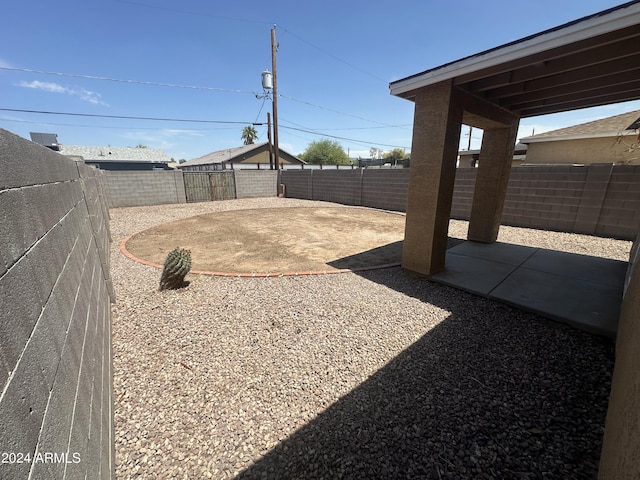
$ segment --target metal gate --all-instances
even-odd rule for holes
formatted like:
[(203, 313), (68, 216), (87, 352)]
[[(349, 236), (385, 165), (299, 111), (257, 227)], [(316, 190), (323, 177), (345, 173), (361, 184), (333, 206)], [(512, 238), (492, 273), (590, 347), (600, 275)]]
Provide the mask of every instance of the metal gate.
[(186, 198), (188, 203), (218, 200), (224, 200), (235, 199), (235, 185), (233, 172), (183, 172), (185, 187)]

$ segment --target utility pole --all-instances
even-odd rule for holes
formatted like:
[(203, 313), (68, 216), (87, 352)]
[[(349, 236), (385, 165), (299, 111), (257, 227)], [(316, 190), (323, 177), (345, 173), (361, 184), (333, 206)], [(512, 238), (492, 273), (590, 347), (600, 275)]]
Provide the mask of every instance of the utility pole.
[(276, 26), (275, 24), (271, 31), (272, 62), (273, 80), (273, 123), (274, 127), (273, 131), (274, 157), (275, 168), (277, 171), (280, 167), (279, 162), (278, 126), (278, 118), (277, 101), (278, 97), (277, 90), (277, 81), (276, 58), (277, 49), (276, 36)]
[(268, 135), (269, 155), (270, 170), (274, 170), (273, 155), (272, 137), (271, 130), (271, 116), (270, 112), (267, 112)]

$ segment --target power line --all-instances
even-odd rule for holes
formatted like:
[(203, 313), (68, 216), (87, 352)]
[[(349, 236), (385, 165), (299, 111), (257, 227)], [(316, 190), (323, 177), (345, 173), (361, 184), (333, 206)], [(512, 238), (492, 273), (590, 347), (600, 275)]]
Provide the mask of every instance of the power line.
[[(207, 120), (197, 119), (182, 119), (170, 118), (129, 116), (112, 115), (92, 114), (69, 112), (57, 112), (34, 110), (20, 109), (0, 108), (0, 111), (16, 112), (21, 113), (29, 113), (49, 115), (74, 116), (79, 117), (118, 119), (173, 122), (196, 123), (227, 124), (240, 124), (244, 125), (251, 124), (258, 126), (263, 126), (263, 123), (240, 121)], [(359, 143), (365, 145), (373, 144), (396, 148), (410, 148), (405, 146), (386, 144), (333, 135), (301, 128), (285, 126), (281, 126), (281, 128), (305, 133)]]
[[(45, 125), (69, 127), (80, 128), (108, 129), (121, 130), (135, 130), (158, 131), (168, 130), (165, 128), (141, 127), (131, 126), (111, 126), (99, 125), (77, 124), (53, 122), (23, 120), (19, 119), (14, 119), (0, 118), (0, 122), (9, 122), (22, 123), (34, 125)], [(179, 131), (192, 132), (208, 132), (224, 130), (237, 130), (237, 127), (218, 127), (214, 128), (189, 128), (185, 130), (181, 130)]]
[(353, 69), (370, 77), (388, 84), (388, 81), (369, 72), (361, 68), (356, 66), (349, 62), (334, 55), (318, 46), (314, 44), (285, 28), (281, 28), (286, 32), (295, 37), (302, 42), (308, 45), (335, 60), (348, 66)]
[(387, 127), (396, 127), (396, 126), (375, 120), (369, 119), (355, 115), (342, 112), (315, 104), (310, 102), (279, 94), (279, 97), (294, 101), (311, 106), (325, 110), (330, 112), (335, 113), (354, 118), (378, 124)]
[[(24, 72), (65, 77), (114, 82), (120, 83), (177, 88), (197, 90), (214, 91), (236, 93), (247, 93), (253, 95), (259, 95), (255, 92), (246, 90), (233, 89), (229, 89), (214, 87), (199, 86), (176, 84), (126, 79), (120, 79), (109, 77), (98, 76), (82, 74), (77, 74), (22, 68), (0, 66), (0, 70)], [(350, 114), (316, 104), (311, 102), (280, 94), (277, 96), (283, 98), (334, 113), (378, 124), (387, 127), (396, 127), (385, 123)]]
[(80, 74), (75, 74), (59, 72), (38, 70), (32, 69), (12, 67), (0, 66), (0, 70), (15, 71), (48, 75), (95, 80), (151, 86), (155, 86), (177, 88), (198, 90), (215, 91), (235, 93), (242, 93), (255, 94), (255, 92), (246, 90), (230, 89), (215, 87), (198, 86), (145, 81), (126, 79), (119, 79), (108, 77)]
[(395, 148), (409, 148), (411, 147), (396, 145), (386, 144), (355, 139), (339, 136), (331, 135), (320, 132), (316, 132), (309, 130), (293, 127), (285, 126), (281, 126), (280, 128), (302, 132), (316, 135), (321, 136), (357, 143), (364, 145), (372, 145), (370, 144)]
[(115, 115), (91, 114), (82, 113), (60, 112), (43, 111), (35, 110), (18, 109), (0, 108), (0, 111), (4, 111), (26, 113), (33, 113), (37, 114), (54, 115), (74, 116), (83, 117), (121, 119), (143, 120), (152, 121), (182, 122), (191, 123), (201, 123), (224, 124), (251, 124), (251, 122), (213, 120), (191, 119), (162, 118), (154, 117), (121, 116)]
[(377, 129), (398, 128), (407, 129), (408, 127), (412, 127), (412, 124), (394, 125), (390, 125), (363, 127), (353, 127), (331, 128), (314, 128), (305, 126), (287, 119), (280, 118), (288, 123), (289, 123), (298, 127), (313, 130), (318, 132), (331, 131), (340, 131), (363, 130), (373, 130)]
[[(151, 9), (161, 10), (190, 15), (207, 17), (246, 23), (251, 23), (267, 25), (271, 25), (277, 22), (270, 22), (246, 18), (241, 18), (224, 16), (167, 7), (148, 4), (131, 0), (115, 0), (120, 3), (133, 5)], [(329, 57), (363, 74), (382, 82), (388, 85), (388, 80), (382, 78), (355, 65), (331, 53), (303, 38), (299, 35), (285, 28), (281, 27), (283, 31), (291, 35), (300, 41), (317, 50)]]

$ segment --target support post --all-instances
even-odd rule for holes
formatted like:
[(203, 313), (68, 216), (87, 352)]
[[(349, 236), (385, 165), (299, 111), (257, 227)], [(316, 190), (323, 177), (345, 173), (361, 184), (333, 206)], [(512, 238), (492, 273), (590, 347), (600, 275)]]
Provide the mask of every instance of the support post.
[(457, 157), (463, 113), (462, 104), (451, 81), (446, 81), (426, 87), (416, 94), (413, 133), (411, 166), (409, 179), (405, 233), (402, 260), (402, 267), (410, 271), (423, 275), (432, 275), (444, 270)]
[(487, 243), (493, 243), (497, 240), (513, 158), (516, 139), (519, 122), (519, 118), (514, 118), (511, 125), (500, 128), (495, 128), (484, 131), (478, 166), (467, 238), (472, 241)]

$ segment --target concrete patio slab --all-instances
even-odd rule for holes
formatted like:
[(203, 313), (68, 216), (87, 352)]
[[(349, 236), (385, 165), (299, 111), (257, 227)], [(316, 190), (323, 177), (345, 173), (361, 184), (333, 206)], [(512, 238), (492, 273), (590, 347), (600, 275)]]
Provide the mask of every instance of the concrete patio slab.
[(532, 247), (507, 243), (497, 242), (490, 244), (469, 241), (465, 241), (448, 250), (448, 253), (452, 253), (486, 260), (516, 266), (520, 265), (540, 249)]
[(491, 244), (466, 241), (447, 251), (445, 271), (429, 277), (432, 281), (464, 290), (515, 306), (553, 320), (560, 321), (596, 334), (615, 337), (622, 298), (624, 281), (627, 263), (622, 261), (498, 242)]
[(600, 335), (615, 337), (622, 298), (622, 288), (614, 285), (589, 281), (565, 274), (561, 275), (521, 267), (517, 269), (490, 293), (490, 298), (501, 301), (548, 318), (566, 323), (578, 328)]
[(515, 270), (516, 266), (506, 263), (480, 258), (476, 256), (469, 256), (462, 254), (453, 253), (451, 248), (447, 253), (445, 264), (445, 270), (431, 277), (430, 279), (442, 284), (462, 289), (472, 293), (488, 296), (505, 278)]
[(627, 262), (619, 261), (603, 258), (577, 254), (568, 254), (564, 252), (542, 249), (538, 249), (535, 253), (522, 264), (522, 267), (545, 272), (553, 273), (557, 275), (573, 277), (588, 281), (607, 284), (622, 287), (624, 283), (625, 274), (627, 267)]

